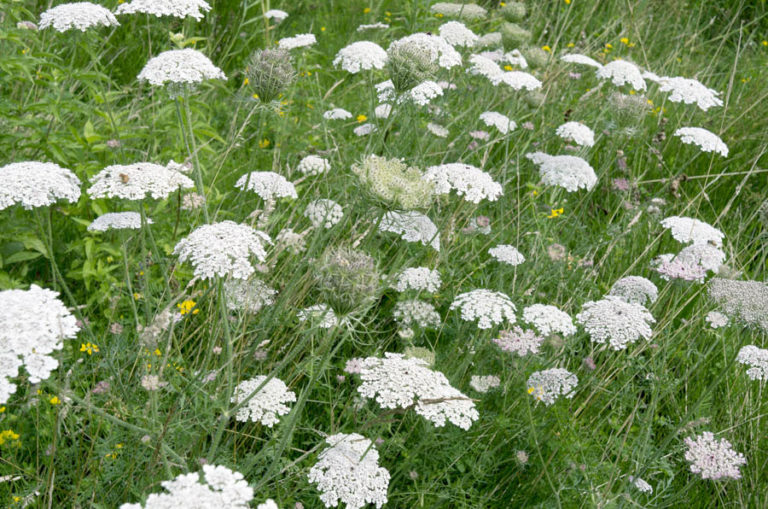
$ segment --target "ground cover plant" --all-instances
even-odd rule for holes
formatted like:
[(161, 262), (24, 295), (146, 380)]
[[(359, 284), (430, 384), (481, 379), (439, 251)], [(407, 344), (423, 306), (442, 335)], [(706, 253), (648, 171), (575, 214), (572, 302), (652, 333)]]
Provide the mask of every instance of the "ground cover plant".
[(768, 378), (766, 133), (768, 129), (768, 11), (764, 2), (561, 0), (468, 4), (424, 1), (322, 2), (135, 0), (65, 4), (22, 0), (5, 3), (0, 18), (0, 502), (3, 507), (242, 508), (386, 507), (473, 508), (542, 507), (768, 507), (765, 382)]

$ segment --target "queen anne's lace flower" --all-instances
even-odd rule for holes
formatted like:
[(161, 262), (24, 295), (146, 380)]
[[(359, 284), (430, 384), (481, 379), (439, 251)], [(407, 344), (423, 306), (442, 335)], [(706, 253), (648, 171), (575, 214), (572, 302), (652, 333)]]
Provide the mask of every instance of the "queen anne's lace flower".
[(116, 11), (117, 14), (130, 14), (141, 13), (150, 14), (158, 17), (167, 16), (171, 16), (179, 18), (191, 17), (198, 21), (202, 20), (203, 14), (211, 9), (210, 5), (204, 0), (131, 0), (130, 2), (119, 5)]
[(274, 200), (278, 198), (297, 198), (298, 196), (294, 185), (283, 176), (270, 171), (263, 171), (259, 172), (251, 172), (240, 177), (235, 184), (236, 187), (243, 190), (249, 190), (254, 192), (265, 201)]
[(392, 232), (400, 235), (402, 239), (411, 242), (420, 242), (424, 245), (429, 245), (437, 251), (440, 251), (440, 241), (437, 228), (433, 222), (425, 215), (419, 212), (413, 211), (390, 211), (384, 215), (379, 225), (379, 230), (383, 232)]
[(705, 432), (695, 438), (689, 437), (684, 440), (688, 449), (685, 454), (685, 459), (691, 463), (691, 471), (700, 475), (702, 479), (716, 480), (721, 479), (741, 479), (740, 466), (747, 463), (746, 459), (743, 454), (736, 452), (729, 441), (725, 439), (716, 440), (712, 432)]
[(559, 333), (565, 336), (569, 336), (575, 334), (576, 328), (573, 324), (571, 317), (566, 313), (551, 305), (538, 304), (534, 304), (523, 309), (522, 318), (523, 321), (534, 325), (542, 335), (547, 336), (553, 333)]
[(597, 183), (597, 177), (593, 169), (588, 162), (581, 158), (576, 156), (564, 155), (553, 156), (540, 152), (529, 153), (524, 156), (539, 166), (540, 175), (543, 183), (547, 185), (553, 185), (561, 187), (565, 189), (569, 192), (573, 192), (583, 188), (590, 191)]
[(426, 127), (429, 132), (438, 137), (442, 138), (446, 138), (450, 133), (448, 129), (438, 124), (429, 122)]
[(754, 345), (748, 345), (741, 348), (737, 355), (736, 361), (741, 364), (749, 366), (747, 373), (750, 379), (755, 380), (764, 381), (768, 380), (768, 350), (760, 348)]
[(53, 163), (48, 163), (30, 161), (26, 162), (12, 163), (0, 168), (0, 211), (15, 204), (21, 204), (25, 209), (29, 210), (33, 208), (51, 205), (60, 199), (64, 199), (72, 203), (77, 202), (81, 193), (80, 188), (81, 182), (74, 173)]
[(522, 69), (528, 69), (528, 64), (525, 58), (522, 54), (518, 49), (515, 49), (502, 55), (501, 61), (509, 63), (511, 65), (520, 67)]
[(353, 115), (348, 111), (344, 109), (340, 108), (334, 108), (324, 112), (323, 117), (327, 120), (343, 120), (352, 118)]
[(493, 342), (499, 346), (502, 351), (516, 354), (521, 357), (531, 354), (538, 353), (544, 338), (538, 335), (532, 330), (523, 330), (520, 326), (516, 326), (509, 330), (504, 330), (500, 331), (500, 337), (493, 339)]
[(451, 46), (470, 47), (475, 45), (479, 37), (475, 34), (462, 23), (455, 21), (451, 21), (444, 24), (439, 27), (439, 35), (448, 42)]
[(384, 119), (388, 118), (391, 113), (392, 109), (392, 105), (386, 103), (377, 106), (374, 110), (374, 114), (376, 118)]
[(737, 317), (747, 323), (758, 327), (768, 332), (768, 285), (758, 281), (742, 281), (719, 278), (713, 278), (709, 283), (709, 293), (712, 298), (719, 303), (723, 311), (731, 317)]
[(484, 289), (479, 289), (463, 293), (455, 297), (450, 307), (450, 310), (461, 309), (461, 318), (466, 321), (478, 320), (478, 328), (483, 329), (488, 329), (496, 325), (500, 324), (506, 320), (510, 324), (514, 324), (516, 319), (515, 314), (516, 308), (508, 296), (503, 293)]
[(433, 13), (442, 15), (448, 17), (452, 17), (461, 18), (469, 20), (476, 20), (485, 18), (487, 15), (487, 10), (484, 8), (474, 3), (463, 3), (439, 2), (432, 5), (430, 9)]
[(252, 313), (258, 312), (262, 307), (272, 305), (277, 291), (271, 288), (261, 280), (257, 278), (252, 278), (248, 280), (235, 279), (229, 280), (224, 283), (224, 288), (227, 301), (227, 307), (231, 310), (240, 310)]
[(311, 46), (317, 43), (316, 38), (314, 34), (308, 33), (310, 34), (299, 34), (295, 36), (281, 39), (278, 42), (278, 48), (288, 50), (304, 47)]
[(272, 19), (279, 23), (284, 20), (289, 16), (287, 12), (281, 10), (275, 9), (271, 9), (264, 13), (264, 17), (268, 19)]
[(470, 386), (476, 391), (482, 393), (487, 393), (490, 389), (495, 388), (500, 386), (500, 380), (498, 376), (490, 375), (485, 376), (472, 376), (470, 382)]
[(317, 304), (298, 311), (297, 315), (299, 320), (302, 322), (310, 321), (319, 327), (324, 328), (332, 328), (338, 326), (340, 322), (332, 308), (326, 304)]
[(0, 291), (0, 344), (3, 348), (0, 352), (0, 404), (5, 403), (16, 390), (16, 385), (11, 383), (9, 379), (16, 376), (20, 367), (24, 365), (31, 383), (37, 383), (48, 378), (53, 370), (58, 366), (58, 361), (49, 355), (63, 348), (63, 339), (74, 338), (79, 329), (76, 320), (58, 298), (58, 293), (50, 290), (41, 288), (33, 284), (28, 290), (10, 290)]
[(357, 27), (356, 32), (362, 32), (368, 30), (382, 29), (386, 29), (390, 27), (390, 25), (384, 23), (378, 22), (371, 24), (362, 24)]
[(185, 238), (178, 242), (174, 250), (174, 254), (178, 255), (180, 262), (190, 261), (194, 267), (194, 276), (204, 279), (212, 279), (217, 276), (222, 277), (232, 277), (238, 279), (247, 279), (255, 270), (250, 261), (250, 257), (254, 256), (261, 262), (266, 261), (266, 254), (265, 245), (271, 245), (272, 241), (266, 233), (254, 229), (248, 225), (238, 224), (232, 221), (224, 221), (219, 223), (203, 225), (197, 228)]
[(467, 71), (470, 74), (482, 76), (486, 78), (495, 86), (501, 83), (504, 72), (498, 64), (486, 56), (476, 54), (469, 57), (470, 66)]
[(490, 127), (494, 127), (499, 130), (502, 134), (507, 134), (517, 127), (516, 123), (508, 118), (508, 117), (500, 113), (491, 111), (487, 111), (480, 114), (480, 120)]
[(317, 485), (317, 489), (321, 492), (320, 498), (326, 507), (337, 507), (341, 501), (348, 509), (359, 509), (370, 503), (379, 508), (386, 504), (390, 473), (384, 468), (379, 466), (379, 453), (370, 441), (357, 433), (347, 434), (340, 433), (327, 437), (326, 442), (331, 446), (321, 452), (316, 463), (310, 470), (308, 476), (309, 482)]
[(426, 361), (418, 358), (406, 358), (401, 354), (386, 352), (383, 358), (371, 357), (364, 359), (360, 376), (363, 382), (357, 390), (364, 398), (374, 398), (382, 408), (389, 409), (415, 407), (416, 412), (432, 422), (440, 428), (448, 421), (463, 429), (469, 429), (473, 421), (478, 419), (479, 415), (472, 400), (450, 385), (443, 373), (429, 369)]
[(514, 90), (525, 90), (532, 91), (541, 88), (542, 82), (529, 73), (520, 71), (507, 71), (502, 74), (500, 78), (500, 83), (506, 84)]
[(52, 26), (57, 32), (65, 32), (71, 29), (77, 29), (83, 32), (90, 27), (99, 26), (120, 26), (113, 13), (104, 7), (88, 2), (73, 3), (61, 4), (51, 8), (42, 13), (40, 17), (39, 29), (44, 29)]
[(443, 96), (443, 90), (440, 85), (433, 81), (426, 81), (417, 85), (411, 89), (404, 95), (401, 97), (401, 101), (408, 100), (419, 106), (426, 106), (432, 99)]
[(562, 396), (568, 399), (572, 398), (574, 394), (574, 388), (578, 385), (578, 380), (577, 376), (563, 368), (554, 368), (535, 372), (527, 380), (528, 391), (537, 401), (541, 401), (547, 406), (554, 404), (557, 398)]
[(160, 482), (167, 493), (151, 493), (144, 504), (122, 504), (119, 509), (158, 509), (183, 508), (247, 509), (253, 497), (253, 490), (244, 479), (243, 474), (231, 470), (223, 466), (203, 465), (203, 478), (201, 482), (199, 473), (181, 474), (172, 480)]
[(403, 292), (408, 290), (425, 291), (434, 293), (438, 291), (442, 282), (440, 274), (437, 270), (433, 270), (426, 267), (419, 267), (415, 268), (407, 268), (397, 275), (395, 283), (392, 287), (399, 292)]
[(358, 126), (353, 129), (354, 134), (359, 137), (366, 136), (371, 134), (377, 131), (378, 129), (376, 125), (370, 123), (366, 123)]
[(343, 219), (343, 210), (341, 206), (333, 200), (325, 199), (319, 199), (309, 203), (304, 212), (304, 216), (308, 218), (315, 228), (321, 227), (326, 228), (331, 228)]
[(628, 302), (642, 305), (651, 304), (656, 301), (658, 294), (658, 290), (655, 284), (646, 278), (638, 276), (629, 276), (616, 281), (612, 287), (608, 295), (619, 297)]
[(181, 188), (186, 189), (194, 187), (194, 182), (187, 176), (179, 172), (157, 164), (143, 162), (129, 165), (116, 165), (108, 166), (90, 179), (92, 184), (87, 192), (93, 198), (120, 198), (128, 200), (141, 200), (149, 196), (155, 199), (162, 199)]
[(340, 50), (333, 61), (333, 65), (341, 68), (353, 74), (359, 73), (361, 70), (382, 69), (385, 65), (388, 59), (387, 52), (377, 44), (369, 41), (359, 41), (351, 44)]
[(650, 325), (655, 323), (655, 319), (645, 307), (639, 304), (627, 302), (619, 297), (607, 296), (601, 300), (588, 302), (584, 304), (580, 313), (576, 315), (576, 319), (586, 330), (590, 335), (592, 341), (599, 344), (608, 343), (613, 350), (624, 350), (629, 343), (633, 343), (641, 338), (650, 339), (652, 332)]
[(416, 299), (397, 302), (393, 312), (394, 319), (402, 326), (408, 328), (416, 326), (423, 328), (437, 328), (441, 323), (440, 315), (432, 304)]
[(414, 33), (391, 43), (387, 51), (391, 52), (406, 48), (416, 48), (428, 54), (430, 61), (437, 63), (442, 68), (448, 69), (462, 64), (462, 60), (461, 56), (443, 37), (424, 33)]
[[(294, 392), (290, 391), (284, 382), (276, 378), (272, 378), (265, 384), (267, 376), (257, 376), (249, 380), (246, 380), (238, 384), (231, 399), (232, 403), (239, 404), (247, 400), (247, 402), (236, 411), (235, 420), (242, 422), (259, 422), (265, 426), (272, 427), (279, 422), (279, 416), (288, 414), (291, 410), (285, 403), (296, 402), (296, 396)], [(253, 395), (257, 388), (258, 392)]]
[(629, 479), (637, 490), (644, 493), (652, 493), (653, 489), (651, 485), (641, 478), (637, 477), (630, 476)]
[(673, 237), (678, 241), (682, 243), (690, 243), (699, 244), (712, 243), (717, 246), (722, 246), (724, 235), (719, 229), (713, 227), (707, 223), (701, 221), (694, 218), (678, 216), (671, 216), (662, 220), (661, 224), (664, 228), (669, 229)]
[(647, 87), (641, 71), (636, 65), (626, 61), (620, 60), (615, 60), (599, 68), (596, 73), (598, 78), (603, 79), (610, 79), (614, 85), (621, 86), (628, 83), (635, 91), (644, 91)]
[(514, 266), (516, 266), (525, 262), (525, 257), (513, 246), (505, 244), (501, 244), (492, 248), (487, 252), (498, 261)]
[(313, 155), (308, 155), (300, 161), (297, 167), (298, 171), (306, 175), (318, 175), (324, 173), (330, 170), (330, 163), (325, 159), (319, 156)]
[(728, 325), (729, 321), (727, 316), (719, 312), (715, 311), (711, 311), (706, 315), (705, 319), (710, 326), (714, 329), (722, 328)]
[(686, 281), (696, 281), (703, 283), (706, 277), (707, 270), (699, 264), (693, 263), (688, 259), (677, 256), (673, 254), (663, 254), (654, 259), (652, 265), (654, 270), (660, 274), (663, 279), (667, 280), (674, 279), (678, 279)]
[(719, 136), (705, 129), (696, 127), (683, 127), (678, 129), (674, 132), (674, 136), (680, 137), (681, 141), (686, 144), (696, 144), (704, 152), (714, 152), (718, 153), (724, 157), (728, 157), (729, 149)]
[(567, 55), (563, 55), (560, 60), (567, 63), (573, 63), (581, 65), (585, 65), (599, 69), (604, 66), (598, 62), (590, 57), (582, 54), (569, 54)]
[[(117, 213), (108, 213), (98, 217), (86, 228), (90, 231), (106, 231), (112, 229), (139, 229), (142, 227), (140, 214), (136, 212), (119, 212)], [(154, 222), (150, 219), (146, 219), (150, 225)]]
[(564, 139), (572, 141), (578, 145), (587, 147), (591, 147), (595, 144), (594, 136), (594, 132), (587, 126), (581, 123), (572, 121), (561, 125), (557, 128), (556, 133), (559, 136)]
[(454, 190), (467, 201), (477, 204), (483, 199), (494, 201), (503, 194), (501, 185), (493, 180), (489, 174), (476, 167), (462, 163), (449, 163), (427, 168), (424, 178), (435, 183), (435, 194), (447, 194)]
[(661, 77), (657, 80), (660, 92), (672, 92), (668, 98), (672, 102), (681, 102), (687, 104), (691, 104), (695, 103), (701, 110), (706, 111), (711, 107), (723, 106), (723, 101), (717, 96), (721, 93), (705, 86), (697, 80), (680, 77)]
[(177, 50), (171, 50), (163, 52), (149, 60), (137, 77), (139, 81), (146, 81), (155, 86), (162, 86), (168, 83), (177, 85), (188, 84), (197, 84), (209, 79), (226, 79), (224, 73), (209, 60), (202, 52), (189, 48)]

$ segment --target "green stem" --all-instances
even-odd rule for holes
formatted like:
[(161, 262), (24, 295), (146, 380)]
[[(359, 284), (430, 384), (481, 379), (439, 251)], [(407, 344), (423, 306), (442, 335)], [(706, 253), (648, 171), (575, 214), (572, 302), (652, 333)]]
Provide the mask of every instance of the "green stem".
[(191, 114), (189, 106), (189, 95), (186, 88), (183, 99), (185, 105), (186, 123), (181, 111), (181, 97), (177, 96), (175, 99), (177, 117), (188, 154), (189, 160), (193, 165), (196, 184), (199, 193), (203, 196), (204, 200), (202, 206), (204, 216), (206, 223), (210, 224), (207, 199), (203, 182), (202, 172), (197, 155), (197, 151), (191, 121)]

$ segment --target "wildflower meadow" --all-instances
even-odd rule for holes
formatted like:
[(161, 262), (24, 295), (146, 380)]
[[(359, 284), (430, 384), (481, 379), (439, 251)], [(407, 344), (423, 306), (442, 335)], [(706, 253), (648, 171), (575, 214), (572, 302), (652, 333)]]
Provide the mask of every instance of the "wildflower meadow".
[(470, 508), (768, 507), (768, 232), (768, 6), (763, 0), (478, 0), (478, 4), (407, 0), (344, 1), (112, 0), (73, 3), (4, 0), (0, 20), (0, 507), (157, 509)]

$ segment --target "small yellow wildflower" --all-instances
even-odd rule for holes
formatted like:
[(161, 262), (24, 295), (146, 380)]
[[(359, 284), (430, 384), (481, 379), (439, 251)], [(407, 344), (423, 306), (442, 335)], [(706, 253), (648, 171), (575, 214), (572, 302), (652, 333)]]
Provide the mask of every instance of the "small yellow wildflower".
[(551, 214), (548, 216), (546, 217), (551, 218), (555, 218), (563, 214), (564, 210), (563, 208), (558, 208), (560, 209), (551, 209)]
[(385, 11), (385, 15), (387, 16), (391, 16), (391, 12), (389, 11)]
[(154, 355), (159, 357), (160, 356), (162, 355), (162, 352), (157, 348), (153, 351)]
[(532, 394), (534, 392), (535, 388), (533, 387), (529, 387), (527, 392), (529, 393), (527, 394)]
[(439, 18), (443, 18), (443, 14), (441, 13), (437, 13), (436, 12), (435, 17)]
[(626, 37), (622, 37), (620, 40), (620, 42), (626, 45), (629, 45), (629, 39)]
[(258, 100), (259, 98), (258, 94), (254, 93), (253, 95), (252, 93), (252, 98)]
[(193, 314), (197, 314), (200, 310), (194, 306), (196, 306), (196, 302), (192, 300), (186, 300), (177, 304), (181, 315), (185, 315), (190, 313)]
[(500, 2), (499, 6), (500, 5), (502, 7), (506, 6), (506, 3), (504, 2)]
[(53, 405), (58, 405), (62, 402), (61, 401), (57, 396), (53, 396), (53, 397), (49, 399), (49, 403)]
[(370, 13), (371, 12), (371, 8), (369, 7), (367, 7), (363, 9), (363, 13), (366, 14)]
[(568, 6), (571, 2), (571, 0), (565, 0), (565, 2)]
[(15, 441), (19, 439), (20, 435), (14, 432), (10, 429), (6, 430), (0, 432), (0, 445), (2, 445), (6, 442), (11, 441)]
[(760, 43), (764, 46), (768, 46), (768, 40), (764, 40)]
[(604, 48), (611, 49), (613, 48), (612, 44), (608, 43), (606, 43)]
[(243, 85), (248, 85), (249, 83), (249, 78), (246, 77), (244, 80)]
[(507, 71), (512, 71), (513, 69), (514, 68), (510, 65), (508, 64), (504, 66), (504, 69)]
[(634, 90), (630, 90), (629, 93), (629, 95), (635, 95), (636, 93), (636, 91)]
[(139, 300), (141, 298), (141, 294), (136, 292), (133, 295), (133, 296), (135, 300)]
[(324, 32), (326, 30), (326, 26), (325, 28), (324, 26), (320, 28), (321, 32)]
[(263, 148), (262, 149), (266, 148), (270, 145), (270, 141), (268, 139), (264, 139), (260, 141), (259, 142), (259, 148)]
[(575, 44), (572, 42), (570, 42), (565, 45), (569, 48), (571, 48), (575, 47)]
[(364, 122), (367, 120), (367, 116), (363, 114), (361, 114), (356, 117), (357, 122), (360, 123)]
[(98, 345), (93, 344), (89, 342), (87, 343), (81, 344), (80, 351), (81, 352), (86, 352), (89, 356), (93, 354), (94, 352), (97, 353), (99, 352), (99, 348)]
[(545, 51), (550, 52), (552, 51), (550, 46), (546, 45), (544, 47), (543, 45), (541, 49)]

